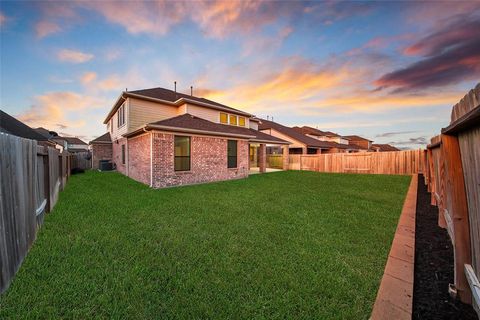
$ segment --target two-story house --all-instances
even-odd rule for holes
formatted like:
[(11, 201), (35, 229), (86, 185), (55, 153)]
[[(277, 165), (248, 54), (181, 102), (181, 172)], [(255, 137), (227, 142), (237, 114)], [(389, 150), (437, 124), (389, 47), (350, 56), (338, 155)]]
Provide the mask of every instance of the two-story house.
[(372, 147), (372, 142), (374, 141), (359, 136), (357, 135), (351, 135), (342, 137), (348, 140), (350, 145), (359, 147), (361, 152), (374, 151), (370, 148)]
[[(283, 167), (288, 168), (288, 142), (258, 131), (259, 120), (249, 113), (209, 100), (162, 88), (148, 89), (122, 92), (104, 120), (111, 142), (106, 139), (96, 145), (94, 154), (106, 155), (111, 147), (112, 161), (118, 171), (136, 180), (156, 188), (248, 177), (251, 167), (258, 167), (260, 172), (266, 172), (266, 147), (272, 145), (284, 146)], [(249, 154), (253, 151), (256, 156), (253, 162)], [(107, 151), (101, 152), (102, 147)]]

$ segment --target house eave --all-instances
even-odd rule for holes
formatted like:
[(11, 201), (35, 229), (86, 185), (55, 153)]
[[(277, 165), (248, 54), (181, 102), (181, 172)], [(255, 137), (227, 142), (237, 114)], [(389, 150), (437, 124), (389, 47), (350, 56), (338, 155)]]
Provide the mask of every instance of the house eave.
[(145, 131), (156, 130), (171, 132), (186, 133), (215, 136), (226, 137), (231, 137), (247, 139), (255, 138), (255, 136), (238, 134), (233, 133), (221, 132), (217, 132), (213, 131), (184, 128), (168, 126), (151, 124), (149, 124), (144, 126), (129, 133), (122, 135), (124, 137), (131, 137)]
[(170, 105), (176, 106), (180, 106), (186, 103), (207, 107), (213, 109), (250, 117), (255, 117), (251, 114), (243, 111), (238, 110), (234, 110), (220, 106), (202, 102), (182, 97), (173, 102), (171, 101), (150, 97), (142, 95), (136, 94), (127, 91), (123, 91), (117, 99), (114, 105), (108, 114), (103, 123), (107, 124), (110, 119), (123, 102), (129, 97), (134, 98), (141, 99), (147, 101), (155, 102)]

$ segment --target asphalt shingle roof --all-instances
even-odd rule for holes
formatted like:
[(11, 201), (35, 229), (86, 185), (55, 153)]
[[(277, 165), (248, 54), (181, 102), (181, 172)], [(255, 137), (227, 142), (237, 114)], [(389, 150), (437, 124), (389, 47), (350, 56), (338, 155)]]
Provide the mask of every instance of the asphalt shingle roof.
[(39, 141), (48, 141), (48, 139), (27, 125), (13, 117), (1, 110), (0, 111), (0, 131), (24, 138), (31, 139)]
[(253, 129), (229, 125), (215, 123), (186, 113), (178, 116), (148, 124), (147, 127), (152, 125), (153, 129), (155, 125), (176, 128), (180, 131), (183, 129), (190, 129), (202, 131), (229, 134), (251, 136), (250, 140), (255, 140), (269, 142), (273, 143), (288, 144), (288, 142), (278, 138)]

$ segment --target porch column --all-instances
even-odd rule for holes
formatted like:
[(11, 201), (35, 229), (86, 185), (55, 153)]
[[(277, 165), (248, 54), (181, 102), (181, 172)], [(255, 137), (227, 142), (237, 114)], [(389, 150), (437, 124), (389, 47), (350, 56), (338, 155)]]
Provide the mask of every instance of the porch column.
[(266, 172), (266, 144), (260, 144), (258, 152), (258, 156), (259, 172), (262, 173)]
[(289, 145), (285, 145), (283, 146), (282, 147), (282, 169), (284, 170), (288, 170), (289, 168)]
[(321, 154), (322, 152), (323, 151), (319, 148), (318, 150), (317, 148), (316, 154)]

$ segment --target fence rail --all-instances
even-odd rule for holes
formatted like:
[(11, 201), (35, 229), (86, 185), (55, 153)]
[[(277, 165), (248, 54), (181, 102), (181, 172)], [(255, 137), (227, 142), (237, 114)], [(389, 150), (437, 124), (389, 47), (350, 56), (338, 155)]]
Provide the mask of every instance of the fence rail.
[[(480, 84), (477, 84), (476, 88), (467, 93), (463, 99), (452, 108), (450, 125), (442, 130), (441, 134), (432, 138), (430, 144), (427, 148), (427, 163), (425, 175), (428, 189), (431, 193), (431, 204), (438, 206), (438, 224), (447, 230), (454, 247), (455, 269), (455, 285), (462, 302), (472, 303), (477, 312), (480, 316), (480, 297), (478, 293), (479, 289), (469, 284), (477, 283), (480, 276)], [(469, 270), (468, 279), (464, 270)]]
[(70, 155), (66, 152), (61, 153), (56, 149), (37, 145), (36, 141), (21, 138), (0, 132), (0, 207), (1, 211), (0, 220), (0, 294), (5, 291), (19, 268), (28, 251), (36, 238), (37, 230), (43, 222), (45, 213), (50, 212), (58, 200), (59, 191), (63, 190), (70, 174)]
[(425, 151), (421, 149), (413, 150), (386, 152), (342, 153), (326, 154), (304, 155), (299, 155), (293, 154), (289, 155), (289, 169), (296, 170), (308, 170), (322, 172), (349, 173), (389, 174), (406, 175), (422, 173), (425, 167)]

